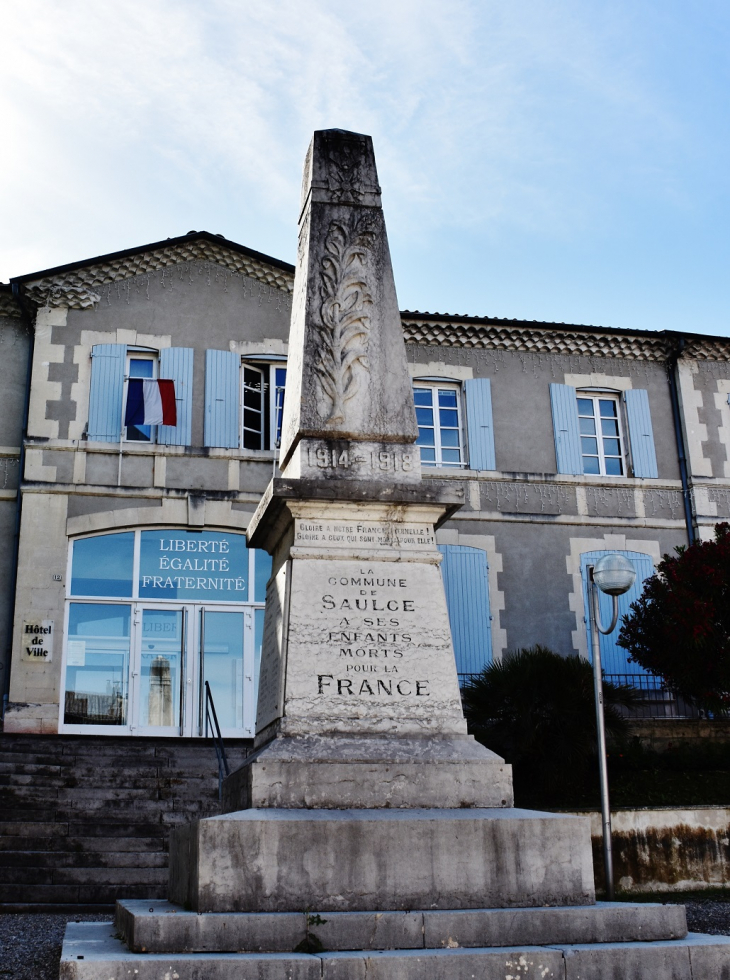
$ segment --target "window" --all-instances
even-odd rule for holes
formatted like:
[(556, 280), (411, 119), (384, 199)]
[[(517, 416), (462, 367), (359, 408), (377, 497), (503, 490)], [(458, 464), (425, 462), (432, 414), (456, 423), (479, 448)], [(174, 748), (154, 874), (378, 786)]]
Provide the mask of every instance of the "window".
[[(130, 378), (156, 379), (158, 375), (158, 360), (156, 354), (132, 350), (127, 352), (127, 369), (125, 381), (123, 422), (126, 412), (127, 396), (129, 387), (128, 382)], [(155, 442), (157, 426), (145, 425), (124, 425), (123, 438), (128, 441), (147, 442)]]
[(618, 398), (604, 394), (594, 395), (587, 392), (578, 392), (577, 401), (583, 471), (586, 474), (621, 476), (626, 473), (622, 441)]
[(130, 645), (131, 606), (127, 604), (105, 604), (73, 603), (69, 610), (67, 633), (66, 687), (64, 705), (64, 721), (68, 724), (87, 724), (111, 726), (123, 726), (127, 724)]
[(648, 393), (645, 389), (627, 389), (621, 398), (618, 393), (594, 388), (577, 391), (572, 385), (550, 383), (550, 397), (557, 472), (574, 475), (588, 474), (614, 476), (629, 476), (629, 445), (631, 452), (631, 476), (642, 479), (657, 479), (658, 471)]
[(204, 698), (206, 682), (210, 687), (223, 733), (234, 737), (254, 736), (256, 695), (262, 641), (265, 593), (272, 559), (264, 552), (248, 548), (244, 533), (166, 528), (118, 532), (77, 539), (71, 545), (65, 653), (64, 697), (61, 709), (64, 732), (201, 736), (205, 734)]
[(242, 372), (242, 431), (241, 446), (246, 450), (261, 450), (277, 448), (280, 443), (286, 375), (286, 367), (284, 363), (260, 363), (244, 362)]
[(462, 467), (464, 463), (460, 394), (459, 386), (455, 384), (426, 383), (421, 381), (414, 383), (414, 397), (419, 434), (417, 444), (420, 448), (422, 465), (440, 467)]
[[(158, 352), (141, 348), (129, 348), (124, 344), (97, 344), (92, 347), (87, 438), (91, 441), (120, 443), (120, 439), (140, 442), (187, 446), (191, 444), (192, 398), (194, 350), (190, 348), (163, 348)], [(169, 395), (174, 392), (176, 424), (143, 425), (144, 417), (138, 420), (139, 424), (125, 426), (130, 378), (172, 381), (172, 386), (166, 386), (168, 398), (163, 405), (163, 415), (171, 423)]]

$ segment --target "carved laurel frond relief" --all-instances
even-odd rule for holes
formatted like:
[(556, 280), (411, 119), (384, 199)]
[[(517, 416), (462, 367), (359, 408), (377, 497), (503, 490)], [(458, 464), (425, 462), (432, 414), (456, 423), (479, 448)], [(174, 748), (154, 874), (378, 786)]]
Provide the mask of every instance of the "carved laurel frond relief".
[(325, 254), (321, 262), (320, 277), (321, 318), (318, 329), (320, 343), (316, 370), (321, 386), (331, 405), (331, 410), (324, 424), (333, 426), (341, 425), (345, 417), (345, 404), (358, 392), (360, 385), (356, 365), (369, 372), (367, 355), (371, 321), (370, 312), (373, 300), (366, 281), (365, 266), (375, 240), (374, 220), (367, 213), (347, 224), (340, 221), (331, 221), (325, 241)]

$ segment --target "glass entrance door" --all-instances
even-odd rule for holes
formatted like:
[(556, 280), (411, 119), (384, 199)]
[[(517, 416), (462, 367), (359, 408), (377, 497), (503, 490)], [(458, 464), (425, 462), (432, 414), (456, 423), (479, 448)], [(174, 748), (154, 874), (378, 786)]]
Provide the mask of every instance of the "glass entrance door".
[(64, 726), (83, 725), (85, 732), (109, 733), (113, 729), (119, 734), (196, 737), (210, 735), (205, 726), (205, 684), (207, 680), (222, 733), (228, 737), (251, 737), (255, 734), (256, 694), (255, 667), (261, 646), (263, 609), (248, 605), (229, 606), (186, 603), (147, 603), (117, 604), (96, 602), (80, 603), (69, 603), (65, 673)]
[(161, 608), (138, 607), (135, 623), (137, 630), (137, 655), (133, 671), (133, 679), (135, 683), (136, 727), (152, 734), (185, 734), (185, 726), (187, 686), (185, 675), (185, 657), (188, 645), (187, 629), (188, 611), (185, 607)]
[(254, 645), (253, 610), (234, 611), (203, 607), (199, 614), (199, 678), (198, 733), (205, 736), (205, 681), (209, 684), (219, 724), (224, 735), (253, 737), (255, 728), (254, 677)]
[(114, 726), (120, 729), (128, 725), (131, 622), (131, 606), (127, 604), (85, 603), (73, 603), (69, 609), (67, 632), (66, 675), (63, 720), (65, 725), (102, 726), (101, 731), (107, 731)]

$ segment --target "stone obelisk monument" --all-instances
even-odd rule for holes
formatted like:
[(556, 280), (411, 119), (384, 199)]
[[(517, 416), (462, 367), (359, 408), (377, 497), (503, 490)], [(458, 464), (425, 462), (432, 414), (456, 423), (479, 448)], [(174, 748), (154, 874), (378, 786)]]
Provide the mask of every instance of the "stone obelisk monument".
[(178, 828), (171, 834), (169, 902), (119, 902), (115, 930), (107, 923), (69, 924), (62, 959), (63, 980), (200, 980), (474, 980), (573, 980), (715, 978), (730, 976), (730, 938), (688, 936), (681, 906), (596, 904), (588, 818), (513, 809), (509, 766), (465, 734), (435, 536), (435, 528), (459, 507), (459, 495), (420, 477), (414, 414), (371, 141), (365, 136), (335, 130), (315, 133), (305, 167), (280, 476), (272, 481), (249, 527), (249, 543), (274, 555), (267, 597), (255, 753), (224, 785), (225, 813)]
[(336, 130), (315, 133), (305, 164), (280, 461), (282, 477), (273, 480), (249, 527), (249, 543), (274, 555), (274, 571), (267, 596), (257, 721), (257, 743), (264, 748), (225, 787), (230, 809), (245, 807), (507, 806), (512, 803), (510, 767), (466, 734), (434, 531), (461, 504), (461, 492), (422, 483), (413, 400), (371, 138)]
[(267, 590), (255, 753), (223, 786), (226, 815), (174, 832), (169, 897), (199, 911), (281, 911), (321, 906), (343, 911), (554, 903), (590, 903), (595, 899), (587, 821), (512, 810), (511, 767), (466, 734), (434, 529), (460, 507), (460, 492), (421, 478), (414, 408), (371, 140), (366, 136), (335, 130), (315, 133), (305, 164), (279, 478), (273, 478), (248, 528), (249, 544), (273, 554), (273, 572)]

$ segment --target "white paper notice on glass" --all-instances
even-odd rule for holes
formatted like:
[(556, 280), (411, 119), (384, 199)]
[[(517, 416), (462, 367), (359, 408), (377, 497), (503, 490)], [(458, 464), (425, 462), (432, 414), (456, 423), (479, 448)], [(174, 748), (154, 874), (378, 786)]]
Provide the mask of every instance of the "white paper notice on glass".
[(85, 640), (68, 640), (67, 645), (67, 666), (85, 666)]

